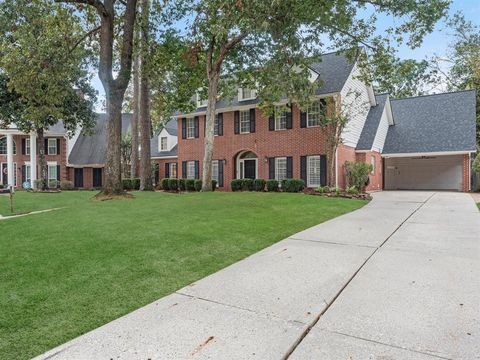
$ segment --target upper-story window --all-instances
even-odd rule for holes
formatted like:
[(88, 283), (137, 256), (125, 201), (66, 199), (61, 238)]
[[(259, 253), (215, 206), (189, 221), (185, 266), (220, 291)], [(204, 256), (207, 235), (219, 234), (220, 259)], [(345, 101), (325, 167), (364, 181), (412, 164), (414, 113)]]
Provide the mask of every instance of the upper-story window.
[(27, 138), (25, 140), (25, 155), (30, 155), (31, 145), (30, 140), (31, 139)]
[(256, 98), (256, 91), (248, 88), (241, 88), (239, 89), (238, 100), (240, 101), (251, 100)]
[(195, 125), (194, 118), (187, 118), (186, 121), (187, 121), (186, 132), (186, 137), (190, 139), (195, 137)]
[(214, 122), (214, 134), (216, 137), (219, 133), (219, 116), (220, 115), (216, 114)]
[(196, 95), (197, 107), (206, 107), (208, 104), (208, 98), (206, 99), (202, 99), (199, 94), (198, 92)]
[(279, 106), (275, 106), (275, 130), (282, 130), (287, 129), (287, 113), (284, 108), (285, 107)]
[(309, 106), (307, 110), (307, 126), (309, 127), (320, 126), (321, 124), (322, 119), (323, 115), (323, 103), (320, 101), (316, 101)]
[(48, 141), (48, 155), (56, 155), (57, 153), (57, 139), (53, 138), (49, 138)]
[(248, 110), (244, 110), (246, 111), (240, 111), (240, 133), (250, 133), (250, 111)]
[(160, 140), (160, 150), (162, 151), (166, 151), (168, 149), (167, 144), (167, 137), (161, 137)]
[[(7, 138), (5, 137), (1, 138), (0, 139), (0, 155), (6, 155), (7, 153)], [(16, 144), (14, 140), (13, 142), (13, 153), (15, 156), (16, 152)]]

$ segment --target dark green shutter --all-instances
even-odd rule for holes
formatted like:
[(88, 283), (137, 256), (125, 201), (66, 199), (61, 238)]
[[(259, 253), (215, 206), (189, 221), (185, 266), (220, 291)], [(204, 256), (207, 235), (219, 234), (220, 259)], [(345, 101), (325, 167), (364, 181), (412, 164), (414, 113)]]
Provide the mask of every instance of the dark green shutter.
[(293, 107), (291, 105), (287, 108), (289, 108), (289, 111), (286, 112), (286, 128), (288, 129), (292, 129), (292, 119)]
[(184, 180), (187, 176), (187, 163), (186, 161), (182, 161), (182, 178), (184, 178)]
[(199, 138), (199, 118), (200, 117), (196, 116), (194, 118), (194, 136), (195, 138)]
[(251, 109), (250, 110), (250, 133), (255, 133), (256, 127), (255, 110), (256, 112), (255, 108)]
[(275, 129), (275, 116), (273, 115), (272, 114), (269, 118), (269, 131), (274, 131)]
[(239, 111), (235, 111), (234, 114), (234, 134), (239, 134), (240, 132), (240, 115)]
[(60, 149), (61, 147), (61, 139), (57, 139), (57, 155), (59, 155), (61, 151)]
[(293, 158), (291, 157), (286, 157), (286, 177), (290, 179), (293, 178)]
[(22, 185), (26, 180), (26, 166), (24, 165), (22, 165)]
[(300, 178), (305, 182), (305, 186), (307, 186), (307, 156), (301, 156), (300, 159)]
[(44, 141), (44, 154), (47, 155), (48, 155), (48, 138), (45, 138)]
[(269, 171), (269, 179), (275, 179), (275, 159), (274, 157), (270, 157), (269, 159), (268, 157)]
[(60, 165), (57, 165), (57, 180), (60, 181), (60, 169), (61, 169)]
[(26, 155), (26, 139), (24, 138), (22, 138), (22, 145), (21, 143), (22, 149), (22, 155)]
[(182, 129), (182, 139), (186, 139), (186, 119), (184, 118), (181, 119)]
[(218, 160), (218, 185), (219, 187), (223, 187), (224, 185), (224, 178), (223, 180), (224, 174), (224, 165), (223, 160)]
[(170, 176), (170, 174), (169, 169), (170, 171), (169, 163), (165, 163), (165, 178), (169, 178)]
[(327, 184), (327, 162), (326, 155), (320, 155), (320, 182), (321, 186), (326, 186)]
[(196, 159), (194, 163), (195, 165), (195, 179), (199, 179), (200, 178), (199, 173), (199, 161), (197, 160)]
[(223, 135), (223, 113), (219, 113), (218, 116), (218, 135), (221, 136)]
[(307, 125), (307, 113), (302, 111), (300, 114), (300, 126), (301, 128), (305, 128)]

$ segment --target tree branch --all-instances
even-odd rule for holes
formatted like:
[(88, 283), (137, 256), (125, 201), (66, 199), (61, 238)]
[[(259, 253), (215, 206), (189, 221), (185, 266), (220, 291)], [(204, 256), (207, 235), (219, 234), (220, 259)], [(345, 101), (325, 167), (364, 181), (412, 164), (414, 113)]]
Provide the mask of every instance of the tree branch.
[(223, 45), (222, 46), (220, 50), (220, 52), (217, 59), (215, 63), (215, 68), (218, 72), (219, 71), (221, 67), (221, 65), (226, 56), (228, 52), (229, 51), (242, 41), (248, 34), (246, 32), (242, 32)]
[(344, 35), (348, 36), (354, 40), (362, 44), (372, 50), (376, 50), (376, 47), (373, 46), (360, 38), (359, 37), (333, 25), (331, 25), (330, 28)]
[(90, 5), (96, 8), (99, 14), (103, 16), (108, 16), (108, 13), (103, 3), (99, 0), (55, 0), (55, 2), (60, 3), (70, 3), (83, 4)]
[(69, 54), (71, 54), (85, 39), (99, 31), (101, 28), (101, 26), (99, 26), (95, 28), (86, 33), (86, 34), (79, 39), (69, 51)]

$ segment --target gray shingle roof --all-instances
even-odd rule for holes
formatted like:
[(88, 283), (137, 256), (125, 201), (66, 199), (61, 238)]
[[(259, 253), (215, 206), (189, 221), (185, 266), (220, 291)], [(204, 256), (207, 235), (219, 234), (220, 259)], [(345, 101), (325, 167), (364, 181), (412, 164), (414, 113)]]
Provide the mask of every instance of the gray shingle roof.
[(165, 124), (165, 129), (169, 134), (173, 136), (177, 136), (177, 119), (175, 118), (167, 122), (166, 126)]
[[(158, 151), (159, 147), (158, 140), (159, 142), (159, 134), (152, 136), (151, 143), (151, 157), (166, 157), (177, 156), (177, 144), (171, 150), (167, 151)], [(177, 136), (177, 119), (173, 119), (166, 123), (164, 128), (169, 134), (173, 136)]]
[(357, 150), (371, 150), (377, 131), (385, 106), (388, 94), (383, 94), (379, 95), (376, 95), (376, 99), (377, 105), (371, 108), (369, 112), (364, 126), (358, 143), (356, 149)]
[(476, 145), (476, 91), (464, 91), (415, 97), (395, 100), (391, 100), (392, 111), (395, 125), (389, 127), (383, 151), (386, 154), (456, 151), (475, 151)]

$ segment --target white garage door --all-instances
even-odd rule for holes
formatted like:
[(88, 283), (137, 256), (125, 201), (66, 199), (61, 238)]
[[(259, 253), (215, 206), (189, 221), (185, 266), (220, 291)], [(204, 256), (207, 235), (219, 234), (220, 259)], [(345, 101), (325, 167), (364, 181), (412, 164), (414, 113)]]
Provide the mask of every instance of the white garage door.
[(455, 155), (453, 156), (437, 156), (421, 157), (399, 158), (389, 158), (385, 159), (385, 189), (390, 190), (404, 189), (413, 190), (457, 190), (462, 191), (463, 155)]

